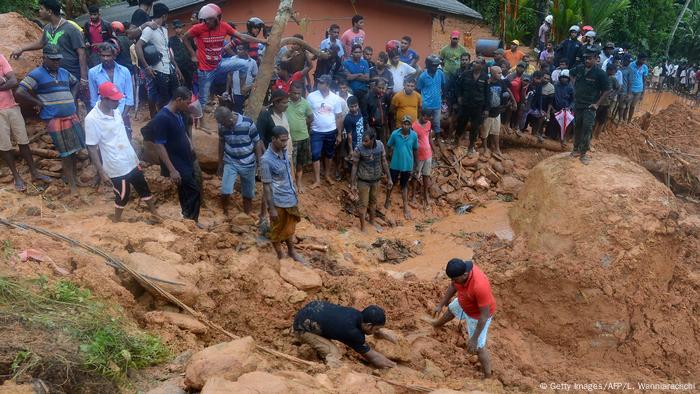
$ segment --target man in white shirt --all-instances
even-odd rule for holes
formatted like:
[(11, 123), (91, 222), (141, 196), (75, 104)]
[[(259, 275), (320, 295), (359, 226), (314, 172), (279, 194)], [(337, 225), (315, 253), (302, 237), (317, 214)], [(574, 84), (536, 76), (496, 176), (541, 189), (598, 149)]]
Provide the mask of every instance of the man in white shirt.
[[(158, 110), (164, 106), (169, 102), (173, 92), (179, 85), (178, 79), (182, 79), (179, 69), (169, 49), (169, 45), (168, 32), (165, 26), (168, 18), (169, 8), (165, 5), (161, 3), (156, 3), (153, 7), (153, 16), (152, 21), (159, 27), (155, 30), (148, 27), (144, 28), (140, 38), (136, 44), (136, 50), (139, 61), (146, 72), (146, 76), (152, 79), (152, 83), (148, 93), (149, 101), (155, 101), (156, 107), (153, 109)], [(152, 44), (160, 55), (160, 61), (153, 61), (145, 56), (143, 47), (148, 44)], [(151, 111), (152, 118), (156, 111)]]
[(393, 89), (393, 93), (397, 93), (404, 90), (404, 79), (416, 73), (416, 69), (405, 63), (400, 60), (400, 56), (398, 51), (393, 51), (389, 54), (390, 58), (390, 62), (387, 67), (391, 74), (394, 82)]
[(130, 186), (133, 185), (142, 200), (146, 201), (150, 210), (154, 215), (158, 215), (153, 202), (151, 193), (143, 173), (140, 168), (138, 158), (127, 136), (122, 117), (118, 109), (120, 101), (125, 97), (112, 82), (104, 82), (99, 87), (99, 94), (101, 99), (85, 118), (85, 138), (91, 160), (103, 182), (111, 182), (115, 196), (115, 211), (113, 221), (118, 223), (130, 196)]
[(340, 144), (343, 120), (341, 116), (342, 114), (341, 98), (330, 90), (331, 77), (327, 75), (323, 75), (318, 78), (318, 90), (308, 95), (307, 100), (311, 107), (313, 114), (313, 119), (310, 136), (311, 140), (311, 151), (315, 180), (310, 189), (314, 189), (320, 186), (320, 160), (323, 155), (324, 158), (325, 172), (325, 177), (329, 184), (334, 184), (331, 174), (331, 165), (335, 152), (336, 146)]

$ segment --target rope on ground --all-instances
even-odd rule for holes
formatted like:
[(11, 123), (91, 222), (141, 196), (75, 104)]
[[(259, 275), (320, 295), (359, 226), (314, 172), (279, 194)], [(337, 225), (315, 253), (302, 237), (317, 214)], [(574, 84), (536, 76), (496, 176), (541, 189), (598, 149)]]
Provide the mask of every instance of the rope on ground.
[[(0, 223), (9, 227), (24, 230), (31, 230), (53, 239), (63, 241), (82, 248), (105, 259), (107, 264), (114, 268), (123, 270), (130, 274), (141, 284), (152, 289), (160, 295), (185, 311), (200, 322), (232, 339), (240, 339), (240, 337), (228, 331), (222, 327), (204, 317), (202, 313), (195, 310), (190, 307), (173, 295), (156, 284), (152, 278), (141, 274), (119, 260), (98, 248), (55, 232), (31, 225), (22, 223), (15, 223), (0, 217)], [(256, 348), (271, 355), (314, 368), (326, 368), (323, 364), (301, 359), (261, 345), (256, 345)], [(405, 384), (375, 376), (377, 379), (392, 385), (418, 392), (430, 392), (434, 390), (430, 388), (422, 386), (409, 384)]]
[[(238, 339), (241, 338), (226, 330), (222, 327), (204, 317), (201, 313), (193, 309), (167, 291), (163, 289), (150, 278), (139, 273), (127, 265), (103, 251), (93, 246), (57, 233), (38, 227), (27, 224), (19, 223), (15, 223), (0, 217), (0, 223), (12, 228), (27, 230), (31, 230), (56, 240), (63, 241), (82, 248), (105, 259), (108, 265), (127, 272), (144, 286), (152, 289), (164, 298), (176, 305), (207, 326), (219, 332), (232, 339)], [(317, 363), (295, 357), (261, 345), (256, 345), (257, 349), (275, 356), (312, 367), (322, 367), (322, 365)]]

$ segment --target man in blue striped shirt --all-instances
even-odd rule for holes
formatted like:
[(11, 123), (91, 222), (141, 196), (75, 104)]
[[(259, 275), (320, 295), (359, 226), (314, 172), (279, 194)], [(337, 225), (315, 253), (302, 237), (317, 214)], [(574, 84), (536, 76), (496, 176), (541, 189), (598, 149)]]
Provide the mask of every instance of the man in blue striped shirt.
[(243, 209), (246, 214), (250, 214), (252, 209), (252, 201), (255, 196), (255, 179), (256, 165), (263, 153), (263, 146), (255, 124), (252, 119), (232, 111), (226, 107), (220, 106), (215, 110), (215, 117), (218, 124), (219, 136), (219, 164), (218, 175), (222, 178), (221, 187), (221, 202), (224, 213), (228, 217), (228, 208), (230, 200), (237, 178), (241, 178), (241, 192), (243, 203)]
[(75, 170), (75, 153), (85, 148), (85, 136), (77, 115), (75, 100), (78, 88), (78, 79), (67, 70), (60, 67), (60, 62), (63, 58), (60, 49), (54, 45), (46, 45), (43, 50), (43, 61), (42, 65), (29, 72), (20, 83), (15, 94), (18, 98), (39, 108), (39, 117), (46, 122), (47, 130), (62, 161), (63, 174), (69, 184), (72, 195), (78, 195)]

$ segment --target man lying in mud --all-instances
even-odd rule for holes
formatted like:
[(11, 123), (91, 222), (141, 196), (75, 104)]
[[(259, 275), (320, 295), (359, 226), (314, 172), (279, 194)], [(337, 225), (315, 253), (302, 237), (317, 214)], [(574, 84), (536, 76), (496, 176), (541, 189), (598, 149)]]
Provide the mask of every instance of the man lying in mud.
[[(446, 266), (446, 273), (451, 281), (442, 300), (434, 309), (434, 317), (438, 316), (444, 307), (448, 305), (448, 310), (440, 317), (430, 321), (433, 326), (437, 328), (442, 326), (455, 318), (466, 321), (466, 327), (468, 336), (467, 347), (468, 352), (477, 354), (485, 378), (491, 377), (491, 366), (490, 355), (486, 347), (488, 329), (495, 311), (496, 305), (489, 281), (485, 274), (470, 260), (464, 261), (453, 257)], [(456, 298), (451, 300), (456, 293)]]
[(384, 310), (378, 306), (371, 305), (361, 311), (352, 308), (317, 300), (309, 303), (300, 310), (294, 318), (293, 329), (298, 339), (312, 347), (326, 362), (330, 367), (340, 367), (342, 354), (332, 340), (340, 341), (360, 354), (370, 363), (377, 368), (394, 368), (396, 364), (385, 356), (369, 347), (365, 340), (365, 335), (370, 335), (396, 343), (396, 339), (393, 334), (384, 329), (386, 318)]

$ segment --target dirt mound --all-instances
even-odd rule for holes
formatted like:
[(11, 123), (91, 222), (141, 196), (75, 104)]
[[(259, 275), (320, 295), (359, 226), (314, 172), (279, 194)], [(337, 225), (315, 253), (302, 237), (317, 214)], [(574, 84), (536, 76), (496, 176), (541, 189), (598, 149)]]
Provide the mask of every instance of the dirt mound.
[(10, 59), (10, 53), (22, 45), (36, 41), (41, 37), (42, 31), (39, 26), (19, 14), (14, 12), (0, 14), (0, 37), (3, 37), (0, 41), (0, 51), (9, 61), (18, 79), (21, 80), (30, 71), (36, 67), (41, 63), (42, 57), (41, 51), (24, 52), (18, 60)]
[(644, 167), (654, 174), (657, 178), (668, 185), (675, 193), (700, 195), (700, 112), (680, 102), (676, 102), (656, 115), (645, 114), (637, 119), (631, 124), (611, 125), (607, 132), (601, 134), (599, 139), (594, 141), (594, 145), (597, 149), (626, 156)]
[[(485, 243), (475, 257), (490, 276), (500, 303), (499, 319), (505, 320), (502, 341), (496, 345), (496, 354), (507, 365), (512, 363), (519, 374), (535, 377), (543, 382), (544, 377), (573, 379), (600, 376), (645, 379), (654, 374), (661, 378), (687, 378), (698, 375), (700, 368), (691, 361), (700, 358), (699, 323), (692, 311), (698, 311), (698, 279), (697, 236), (682, 229), (678, 219), (684, 213), (677, 204), (672, 192), (641, 167), (622, 157), (599, 153), (588, 167), (561, 154), (545, 160), (532, 169), (510, 216), (517, 236), (511, 250), (488, 251), (497, 249)], [(537, 342), (538, 350), (531, 348)]]

